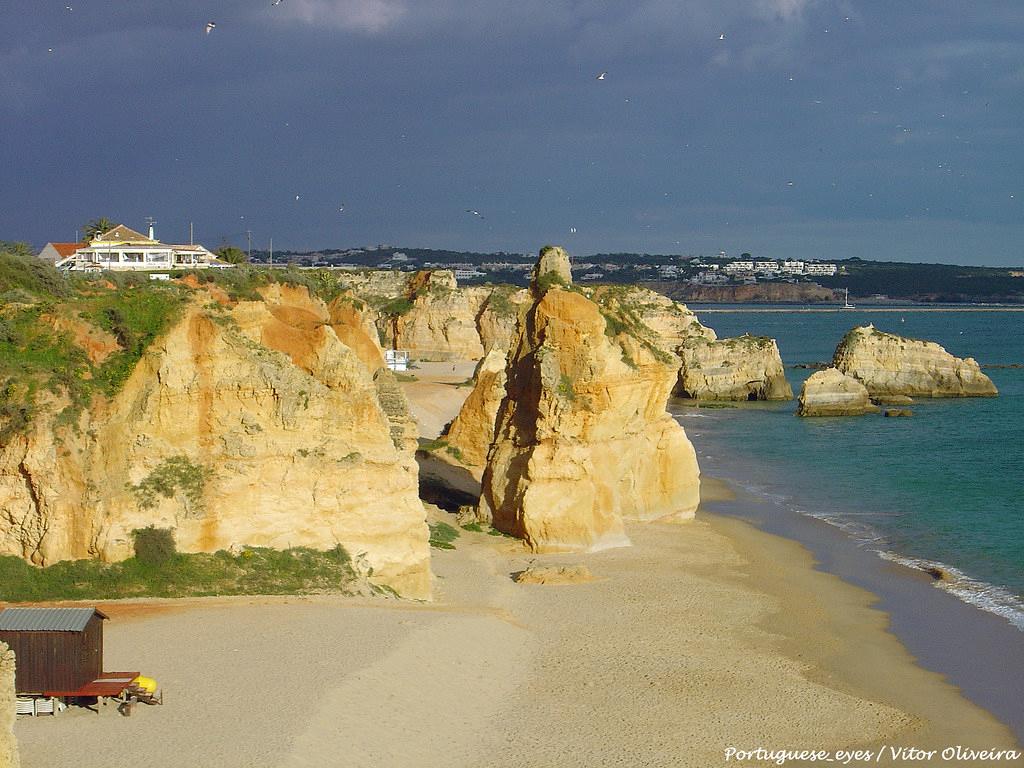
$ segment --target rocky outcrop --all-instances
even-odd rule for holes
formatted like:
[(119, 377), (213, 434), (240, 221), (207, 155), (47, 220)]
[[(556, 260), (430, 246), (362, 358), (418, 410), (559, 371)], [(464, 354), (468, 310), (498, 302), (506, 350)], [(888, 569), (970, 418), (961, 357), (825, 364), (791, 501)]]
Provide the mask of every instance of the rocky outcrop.
[(16, 768), (20, 765), (16, 741), (13, 730), (16, 715), (15, 694), (15, 661), (14, 654), (4, 643), (0, 643), (0, 766), (7, 768)]
[(493, 441), (498, 411), (506, 392), (506, 358), (504, 352), (494, 347), (478, 364), (474, 374), (474, 386), (455, 419), (449, 425), (443, 436), (449, 445), (459, 450), (463, 461), (479, 480), (486, 462), (488, 449)]
[(378, 326), (390, 348), (408, 351), (412, 359), (436, 361), (477, 359), (483, 356), (484, 350), (476, 322), (491, 291), (484, 288), (458, 289), (453, 273), (449, 270), (420, 271), (411, 278), (397, 309), (382, 315)]
[(481, 343), (486, 353), (496, 349), (506, 354), (514, 338), (520, 317), (528, 308), (531, 302), (530, 295), (527, 289), (516, 289), (512, 286), (495, 286), (488, 294), (482, 310), (476, 320)]
[(536, 551), (592, 550), (627, 544), (622, 519), (691, 518), (698, 502), (699, 475), (694, 451), (681, 426), (664, 410), (676, 378), (679, 361), (632, 334), (621, 320), (612, 328), (596, 303), (564, 286), (571, 280), (567, 255), (560, 247), (543, 249), (531, 288), (535, 300), (520, 324), (507, 369), (506, 395), (499, 408), (494, 439), (483, 476), (480, 507), (498, 529), (522, 538)]
[[(346, 324), (344, 311), (329, 308), (300, 289), (273, 286), (264, 299), (219, 309), (199, 298), (190, 305), (183, 319), (151, 345), (116, 398), (86, 410), (75, 430), (55, 430), (50, 419), (38, 418), (30, 430), (0, 448), (0, 550), (45, 566), (62, 559), (92, 557), (114, 562), (132, 554), (132, 530), (152, 525), (173, 528), (181, 551), (208, 551), (241, 546), (330, 548), (341, 543), (367, 575), (407, 596), (429, 597), (431, 584), (426, 516), (417, 492), (416, 432), (399, 389), (370, 369), (376, 362), (369, 341), (360, 354), (341, 341), (335, 327)], [(366, 330), (362, 323), (348, 332), (359, 336)]]
[(640, 286), (630, 285), (607, 285), (594, 287), (587, 295), (607, 313), (620, 318), (633, 327), (643, 326), (642, 335), (648, 336), (657, 347), (670, 354), (675, 354), (680, 345), (692, 339), (716, 340), (716, 336), (713, 330), (702, 325), (688, 308), (659, 293)]
[(801, 416), (843, 416), (860, 415), (879, 411), (878, 407), (871, 402), (867, 389), (857, 380), (834, 368), (829, 368), (813, 374), (805, 381), (799, 399), (797, 414)]
[(956, 358), (934, 342), (910, 339), (877, 330), (871, 325), (851, 329), (837, 346), (833, 360), (834, 367), (862, 382), (872, 396), (902, 395), (912, 397), (968, 397), (997, 395), (996, 387), (972, 358)]
[(789, 400), (794, 396), (785, 375), (783, 365), (775, 339), (745, 335), (740, 337), (712, 341), (698, 335), (686, 340), (677, 349), (682, 360), (677, 391), (682, 397), (700, 400)]

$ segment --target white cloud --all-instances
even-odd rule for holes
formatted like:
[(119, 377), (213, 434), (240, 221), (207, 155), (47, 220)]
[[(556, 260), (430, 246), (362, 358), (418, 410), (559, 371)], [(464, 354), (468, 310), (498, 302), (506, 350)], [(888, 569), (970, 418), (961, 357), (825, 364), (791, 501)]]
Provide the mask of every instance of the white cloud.
[(368, 33), (378, 33), (390, 28), (405, 16), (408, 9), (405, 3), (400, 0), (288, 0), (278, 7), (283, 15), (314, 25), (321, 25)]

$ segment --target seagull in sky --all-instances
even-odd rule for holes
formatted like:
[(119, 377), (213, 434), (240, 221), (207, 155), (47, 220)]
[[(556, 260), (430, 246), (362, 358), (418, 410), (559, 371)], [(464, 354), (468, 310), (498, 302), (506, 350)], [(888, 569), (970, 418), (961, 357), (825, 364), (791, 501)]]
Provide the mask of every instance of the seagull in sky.
[(282, 0), (273, 0), (272, 5), (273, 6), (277, 6), (281, 4)]
[(596, 77), (597, 80), (602, 81), (606, 79), (607, 72), (605, 71), (601, 71)]
[(297, 202), (300, 198), (300, 195), (298, 194), (295, 195), (295, 199)]
[[(345, 208), (345, 204), (341, 204), (339, 208), (339, 212), (344, 212)], [(277, 1), (280, 2), (280, 0)]]
[(724, 41), (726, 39), (726, 35), (723, 33), (721, 33), (719, 39), (720, 41)]
[(216, 22), (211, 21), (206, 24), (205, 29), (205, 34), (208, 35), (216, 28)]
[(482, 220), (486, 218), (478, 211), (473, 209), (466, 209), (466, 212), (478, 217)]

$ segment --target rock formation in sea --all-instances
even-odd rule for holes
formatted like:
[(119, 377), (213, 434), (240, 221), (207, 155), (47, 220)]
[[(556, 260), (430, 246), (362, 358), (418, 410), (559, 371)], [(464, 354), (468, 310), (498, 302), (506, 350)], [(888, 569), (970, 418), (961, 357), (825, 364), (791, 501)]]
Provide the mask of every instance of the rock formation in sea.
[(15, 665), (16, 661), (13, 652), (4, 643), (0, 643), (0, 766), (12, 768), (18, 768), (20, 764), (16, 740), (13, 729), (16, 716)]
[(428, 597), (432, 588), (425, 511), (418, 497), (418, 473), (414, 453), (418, 433), (391, 373), (379, 368), (381, 355), (375, 332), (356, 305), (342, 297), (327, 305), (303, 289), (274, 284), (263, 288), (263, 300), (221, 304), (198, 292), (177, 322), (149, 346), (120, 391), (110, 401), (95, 400), (69, 429), (55, 427), (56, 404), (0, 447), (0, 551), (43, 565), (74, 558), (122, 559), (133, 554), (133, 530), (152, 525), (173, 530), (180, 551), (208, 551), (241, 546), (345, 548), (363, 573), (409, 597)]
[(681, 426), (666, 412), (666, 402), (676, 380), (679, 360), (632, 330), (629, 320), (572, 289), (569, 257), (563, 249), (550, 246), (542, 249), (531, 283), (532, 304), (520, 322), (507, 367), (506, 394), (499, 407), (494, 438), (483, 475), (481, 509), (498, 529), (522, 538), (536, 551), (594, 550), (628, 543), (622, 519), (691, 518), (698, 503), (699, 475), (695, 453)]
[(950, 354), (937, 343), (906, 338), (893, 334), (883, 332), (870, 325), (851, 329), (837, 346), (833, 360), (834, 367), (862, 382), (873, 397), (899, 395), (914, 397), (968, 397), (997, 395), (996, 387), (980, 369), (978, 363), (972, 358), (960, 359)]
[(871, 402), (868, 391), (862, 383), (834, 368), (828, 368), (814, 373), (805, 381), (799, 397), (797, 415), (802, 416), (850, 416), (878, 412), (878, 407)]
[(683, 397), (700, 400), (792, 400), (793, 392), (786, 378), (778, 347), (774, 339), (745, 335), (739, 337), (716, 340), (697, 335), (687, 339), (677, 349), (682, 360), (677, 391)]

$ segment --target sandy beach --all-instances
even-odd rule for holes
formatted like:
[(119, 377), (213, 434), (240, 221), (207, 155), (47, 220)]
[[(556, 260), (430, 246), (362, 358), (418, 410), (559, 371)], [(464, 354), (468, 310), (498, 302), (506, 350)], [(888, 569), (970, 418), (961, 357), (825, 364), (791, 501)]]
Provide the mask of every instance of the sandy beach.
[[(707, 766), (770, 764), (763, 760), (726, 762), (727, 749), (886, 749), (899, 746), (1012, 748), (1017, 744), (1009, 730), (935, 674), (919, 667), (887, 629), (887, 615), (872, 608), (873, 595), (815, 569), (805, 548), (734, 519), (699, 513), (696, 521), (628, 527), (634, 546), (581, 555), (533, 555), (512, 539), (464, 531), (452, 551), (434, 550), (435, 600), (431, 603), (329, 596), (107, 602), (106, 668), (137, 669), (158, 679), (166, 694), (164, 707), (141, 707), (128, 719), (107, 706), (98, 713), (77, 709), (55, 718), (21, 718), (15, 726), (25, 768), (72, 764), (86, 768), (137, 758), (149, 766)], [(404, 385), (424, 437), (434, 437), (470, 390), (453, 386), (469, 374), (448, 364), (413, 371), (419, 379)], [(509, 576), (532, 565), (585, 565), (596, 578), (586, 584), (518, 585)], [(729, 488), (707, 478), (704, 499), (728, 500)], [(874, 764), (906, 764), (885, 751)], [(937, 758), (915, 764), (957, 765)], [(454, 520), (433, 508), (432, 518)]]

